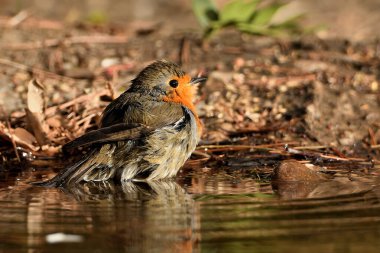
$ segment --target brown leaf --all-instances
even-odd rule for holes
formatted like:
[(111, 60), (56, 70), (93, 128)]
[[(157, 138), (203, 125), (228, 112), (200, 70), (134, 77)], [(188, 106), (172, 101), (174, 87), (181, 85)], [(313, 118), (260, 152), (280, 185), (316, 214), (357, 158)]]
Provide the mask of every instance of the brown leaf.
[(27, 103), (26, 113), (28, 125), (31, 130), (32, 130), (37, 141), (40, 146), (49, 143), (46, 136), (46, 132), (44, 130), (44, 126), (46, 125), (45, 121), (44, 110), (44, 88), (42, 84), (34, 79), (29, 82), (28, 86)]
[(42, 123), (44, 120), (42, 116), (42, 114), (37, 113), (33, 113), (28, 109), (24, 110), (26, 111), (28, 125), (32, 130), (37, 141), (40, 146), (41, 146), (47, 143), (48, 141), (46, 137), (46, 134), (43, 129), (42, 124)]
[(15, 128), (17, 129), (10, 128), (6, 128), (5, 125), (4, 125), (0, 123), (0, 138), (2, 138), (9, 142), (12, 142), (12, 140), (15, 142), (16, 146), (20, 146), (32, 151), (36, 151), (39, 149), (35, 144), (36, 140), (33, 135), (26, 130), (22, 128)]
[(39, 82), (35, 79), (33, 79), (28, 83), (27, 104), (27, 108), (33, 113), (40, 113), (42, 114), (44, 110), (44, 86)]
[(30, 133), (24, 129), (22, 128), (17, 128), (14, 130), (13, 137), (13, 138), (17, 145), (28, 149), (32, 151), (36, 151), (40, 148), (37, 145), (37, 141), (35, 137)]
[(14, 137), (17, 143), (17, 140), (21, 141), (30, 147), (34, 147), (34, 146), (37, 142), (36, 138), (29, 132), (23, 128), (21, 128), (17, 127), (19, 128), (14, 129)]

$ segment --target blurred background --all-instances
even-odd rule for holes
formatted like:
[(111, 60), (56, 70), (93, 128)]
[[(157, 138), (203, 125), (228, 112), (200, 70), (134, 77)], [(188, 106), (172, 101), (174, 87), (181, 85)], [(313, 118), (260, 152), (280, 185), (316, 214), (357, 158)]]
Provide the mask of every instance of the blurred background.
[[(69, 0), (52, 1), (50, 0), (0, 0), (0, 15), (11, 15), (26, 9), (30, 11), (35, 15), (39, 17), (58, 19), (70, 23), (89, 19), (101, 21), (108, 21), (116, 23), (137, 22), (141, 25), (141, 22), (150, 22), (159, 23), (162, 27), (161, 32), (170, 32), (180, 29), (198, 28), (198, 24), (196, 21), (191, 8), (191, 1), (187, 0), (165, 1), (167, 0), (114, 0), (110, 1), (104, 0), (85, 0), (81, 1)], [(304, 26), (323, 26), (329, 29), (324, 29), (318, 32), (318, 36), (323, 38), (340, 37), (355, 41), (372, 39), (378, 37), (380, 34), (378, 27), (380, 20), (380, 1), (376, 0), (337, 0), (333, 1), (327, 0), (296, 0), (292, 1), (285, 1), (291, 4), (283, 9), (278, 15), (285, 15), (286, 16), (301, 13), (305, 13)], [(228, 0), (217, 0), (216, 3), (220, 6), (224, 4)]]

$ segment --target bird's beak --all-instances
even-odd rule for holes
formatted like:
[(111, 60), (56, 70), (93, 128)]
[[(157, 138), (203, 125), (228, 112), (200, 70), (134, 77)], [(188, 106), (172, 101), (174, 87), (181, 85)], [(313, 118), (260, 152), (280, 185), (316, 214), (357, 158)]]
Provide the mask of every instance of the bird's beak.
[(193, 77), (195, 78), (191, 78), (190, 83), (192, 85), (200, 83), (207, 80), (207, 78), (205, 77)]

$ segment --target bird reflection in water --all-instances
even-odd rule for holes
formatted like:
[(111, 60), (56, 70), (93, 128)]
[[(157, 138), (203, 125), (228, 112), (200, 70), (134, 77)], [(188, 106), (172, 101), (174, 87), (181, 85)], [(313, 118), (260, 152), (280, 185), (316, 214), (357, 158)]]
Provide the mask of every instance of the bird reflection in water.
[(183, 188), (174, 181), (168, 180), (154, 182), (125, 182), (121, 184), (114, 184), (110, 182), (88, 182), (74, 188), (70, 188), (69, 193), (73, 195), (77, 200), (86, 202), (95, 200), (99, 201), (99, 208), (85, 208), (94, 223), (104, 225), (98, 226), (93, 226), (94, 232), (98, 234), (98, 228), (103, 233), (110, 235), (116, 235), (118, 245), (120, 243), (130, 250), (138, 252), (196, 252), (195, 248), (199, 239), (198, 233), (200, 224), (199, 214), (195, 208), (195, 204), (191, 196), (187, 194)]
[[(21, 241), (9, 243), (24, 245), (26, 240), (29, 246), (43, 250), (53, 250), (58, 246), (46, 242), (46, 235), (56, 233), (62, 233), (80, 235), (84, 238), (82, 242), (76, 244), (76, 249), (87, 251), (91, 249), (97, 249), (101, 252), (117, 251), (136, 252), (198, 252), (199, 233), (200, 221), (198, 208), (190, 195), (175, 181), (168, 180), (166, 181), (129, 183), (115, 184), (111, 182), (90, 182), (78, 185), (69, 189), (45, 188), (33, 187), (24, 190), (21, 195), (19, 190), (17, 195), (9, 198), (22, 198), (22, 203), (18, 201), (13, 204), (29, 210), (33, 209), (33, 212), (25, 211), (19, 213), (19, 219), (24, 222), (27, 220), (28, 228)], [(3, 216), (0, 220), (7, 220), (11, 218)], [(68, 252), (73, 247), (66, 247)], [(15, 220), (15, 214), (11, 213), (12, 216)], [(65, 252), (64, 248), (61, 252)]]

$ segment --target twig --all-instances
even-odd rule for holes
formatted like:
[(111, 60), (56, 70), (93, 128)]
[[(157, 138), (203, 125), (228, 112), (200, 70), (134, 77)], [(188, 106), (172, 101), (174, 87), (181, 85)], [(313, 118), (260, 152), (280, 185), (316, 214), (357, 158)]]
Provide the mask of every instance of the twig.
[(185, 167), (191, 167), (198, 166), (210, 160), (211, 156), (211, 155), (208, 154), (203, 152), (198, 151), (194, 151), (193, 154), (196, 155), (200, 156), (202, 158), (194, 159), (190, 159), (185, 163)]
[(115, 93), (114, 89), (113, 84), (112, 82), (107, 82), (106, 84), (110, 94), (111, 99), (114, 100), (115, 98)]
[(321, 146), (298, 146), (294, 147), (294, 149), (301, 150), (314, 150), (325, 149), (329, 147), (325, 146), (319, 145)]
[(91, 116), (93, 117), (88, 118), (88, 120), (84, 122), (83, 126), (81, 127), (85, 130), (88, 129), (90, 125), (92, 118), (96, 117), (97, 114), (92, 114)]
[(9, 27), (13, 27), (17, 26), (27, 19), (27, 18), (31, 16), (31, 13), (27, 10), (22, 10), (14, 16), (8, 20), (7, 25)]
[(69, 46), (75, 44), (113, 44), (126, 43), (128, 40), (127, 36), (119, 35), (115, 36), (105, 35), (93, 35), (91, 36), (77, 36), (68, 38), (60, 39), (48, 39), (41, 41), (29, 42), (21, 43), (17, 43), (10, 45), (4, 46), (5, 49), (20, 50), (29, 50), (50, 47), (54, 47), (58, 46), (62, 44)]
[(207, 154), (207, 153), (196, 150), (196, 151), (193, 152), (194, 155), (196, 155), (200, 156), (204, 158), (211, 158), (211, 155)]
[(369, 126), (368, 131), (370, 139), (371, 147), (377, 145), (377, 140), (376, 142), (375, 134), (372, 128), (370, 127)]
[(267, 150), (269, 151), (275, 149), (271, 147), (282, 146), (284, 146), (290, 143), (277, 143), (273, 144), (255, 145), (204, 145), (197, 147), (197, 150), (206, 149), (211, 152), (224, 151), (232, 151), (247, 150), (256, 149)]
[(56, 74), (55, 73), (29, 66), (19, 63), (8, 60), (9, 59), (0, 58), (0, 64), (8, 66), (19, 69), (24, 71), (28, 71), (45, 75), (51, 78), (53, 78), (64, 81), (72, 82), (76, 81), (75, 80), (69, 77), (64, 76)]
[(97, 114), (93, 113), (91, 114), (90, 114), (77, 121), (76, 123), (78, 126), (82, 124), (84, 125), (82, 126), (88, 126), (90, 121), (91, 121), (92, 118), (96, 116), (96, 115)]
[(360, 158), (346, 158), (330, 155), (317, 153), (307, 152), (303, 152), (294, 148), (286, 148), (286, 152), (290, 153), (288, 154), (299, 155), (307, 157), (332, 161), (347, 162), (368, 162), (368, 160)]
[(189, 62), (190, 48), (190, 44), (189, 40), (185, 37), (183, 37), (180, 43), (179, 56), (179, 63), (180, 65), (184, 65), (188, 63)]
[(331, 150), (337, 155), (341, 158), (346, 158), (346, 156), (339, 150), (335, 147), (331, 147)]
[(6, 121), (9, 134), (10, 139), (16, 155), (16, 157), (18, 161), (18, 162), (22, 162), (21, 161), (19, 154), (17, 150), (17, 146), (15, 141), (14, 138), (13, 134), (11, 134), (11, 126), (9, 121), (7, 117)]
[(78, 103), (82, 103), (89, 100), (94, 97), (97, 96), (107, 95), (107, 90), (103, 90), (99, 92), (95, 92), (88, 94), (83, 95), (73, 99), (67, 102), (60, 105), (50, 107), (46, 109), (45, 114), (48, 115), (54, 114), (57, 110), (62, 110)]

